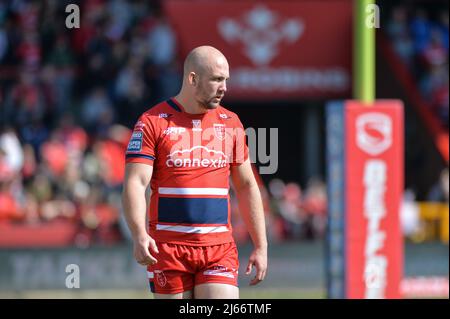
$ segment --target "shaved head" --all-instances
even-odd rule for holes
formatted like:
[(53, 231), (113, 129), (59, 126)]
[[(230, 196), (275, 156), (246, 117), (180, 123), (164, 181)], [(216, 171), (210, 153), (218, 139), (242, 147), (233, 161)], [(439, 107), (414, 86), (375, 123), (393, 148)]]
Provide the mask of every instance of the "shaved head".
[(184, 72), (182, 88), (178, 96), (194, 113), (204, 112), (205, 110), (217, 108), (225, 94), (226, 90), (226, 82), (229, 77), (229, 66), (226, 58), (220, 51), (213, 47), (209, 46), (199, 46), (191, 51), (187, 56), (184, 63)]
[(184, 77), (186, 77), (192, 72), (201, 75), (205, 74), (208, 70), (212, 68), (214, 64), (219, 63), (228, 63), (224, 55), (220, 51), (215, 48), (211, 46), (200, 46), (193, 49), (187, 56), (184, 63)]

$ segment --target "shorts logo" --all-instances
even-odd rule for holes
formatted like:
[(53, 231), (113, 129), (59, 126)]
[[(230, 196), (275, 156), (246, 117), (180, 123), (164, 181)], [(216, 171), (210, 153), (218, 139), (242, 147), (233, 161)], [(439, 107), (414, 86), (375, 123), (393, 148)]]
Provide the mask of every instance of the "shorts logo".
[(212, 269), (208, 269), (203, 272), (204, 275), (212, 275), (225, 277), (230, 278), (235, 278), (235, 274), (236, 270), (234, 269), (230, 269), (222, 265), (216, 265), (218, 266), (214, 266)]
[(163, 271), (161, 270), (155, 270), (154, 272), (156, 275), (157, 282), (160, 287), (164, 287), (166, 285), (167, 281), (167, 280)]

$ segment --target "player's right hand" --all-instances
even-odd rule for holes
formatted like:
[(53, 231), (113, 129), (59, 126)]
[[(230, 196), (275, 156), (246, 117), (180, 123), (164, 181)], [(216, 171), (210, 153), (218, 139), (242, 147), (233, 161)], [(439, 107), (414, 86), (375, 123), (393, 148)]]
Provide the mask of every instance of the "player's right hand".
[(155, 240), (148, 234), (144, 234), (134, 239), (134, 256), (136, 260), (139, 264), (147, 266), (148, 265), (152, 265), (158, 262), (154, 255), (159, 253)]

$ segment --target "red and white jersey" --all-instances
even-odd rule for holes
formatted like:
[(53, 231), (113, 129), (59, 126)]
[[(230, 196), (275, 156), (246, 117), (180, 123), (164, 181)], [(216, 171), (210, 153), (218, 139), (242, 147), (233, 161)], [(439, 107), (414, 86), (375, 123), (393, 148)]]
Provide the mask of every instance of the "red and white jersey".
[(186, 113), (181, 105), (174, 99), (170, 99), (151, 108), (140, 117), (134, 128), (126, 153), (126, 163), (145, 163), (153, 166), (151, 185), (152, 194), (149, 210), (149, 233), (156, 241), (189, 245), (204, 246), (214, 245), (233, 241), (230, 219), (229, 186), (230, 166), (242, 164), (249, 157), (243, 127), (237, 115), (220, 106), (203, 114), (194, 114)]

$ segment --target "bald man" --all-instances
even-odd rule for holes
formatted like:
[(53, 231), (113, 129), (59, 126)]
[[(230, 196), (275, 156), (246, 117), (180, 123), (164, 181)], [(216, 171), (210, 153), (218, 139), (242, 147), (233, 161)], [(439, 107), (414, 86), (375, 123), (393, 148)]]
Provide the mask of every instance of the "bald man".
[[(140, 117), (135, 126), (126, 153), (126, 172), (122, 198), (125, 216), (134, 240), (134, 257), (139, 264), (146, 266), (150, 288), (156, 298), (239, 298), (238, 279), (238, 252), (232, 236), (229, 201), (229, 176), (231, 176), (239, 202), (240, 210), (254, 244), (254, 249), (245, 270), (248, 276), (256, 268), (255, 277), (251, 279), (250, 285), (256, 285), (265, 278), (267, 267), (267, 243), (262, 200), (250, 164), (243, 126), (236, 114), (222, 107), (220, 103), (227, 89), (226, 82), (229, 78), (229, 66), (226, 58), (221, 52), (211, 46), (202, 46), (194, 49), (187, 56), (184, 65), (184, 74), (182, 88), (178, 95), (151, 108)], [(150, 204), (147, 209), (145, 194), (149, 183), (151, 188)], [(148, 208), (148, 229), (145, 225)]]

